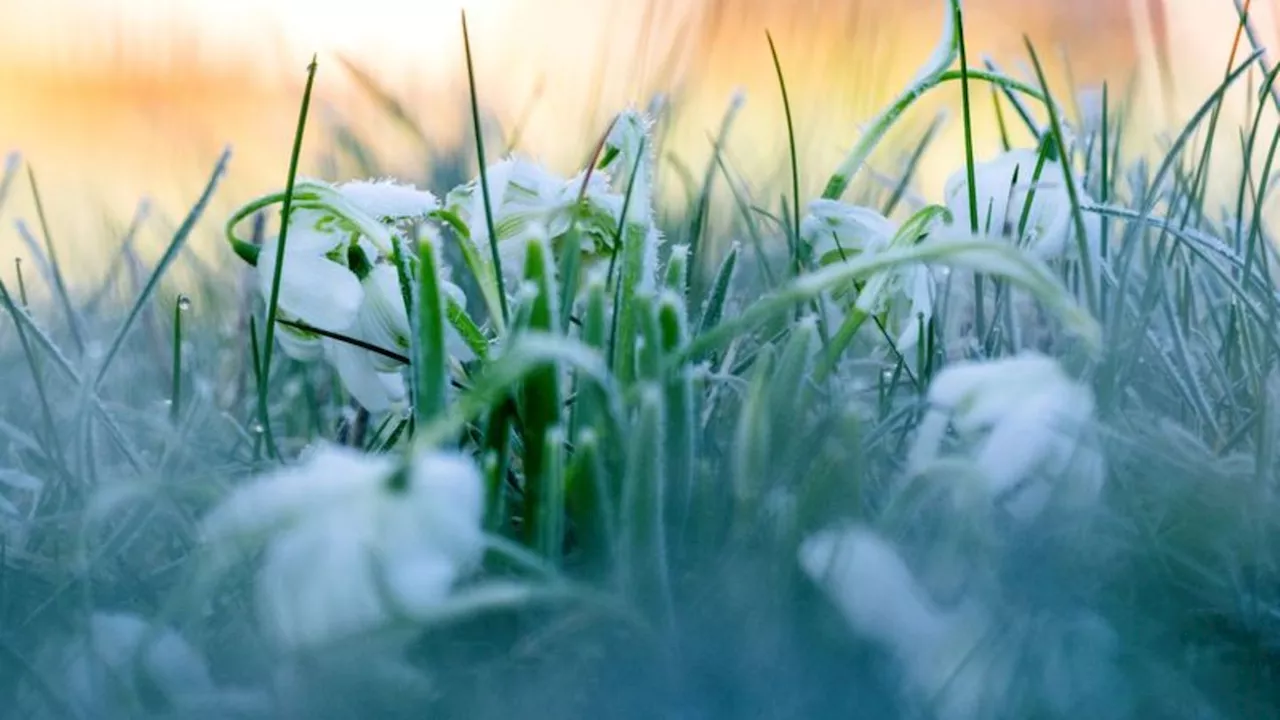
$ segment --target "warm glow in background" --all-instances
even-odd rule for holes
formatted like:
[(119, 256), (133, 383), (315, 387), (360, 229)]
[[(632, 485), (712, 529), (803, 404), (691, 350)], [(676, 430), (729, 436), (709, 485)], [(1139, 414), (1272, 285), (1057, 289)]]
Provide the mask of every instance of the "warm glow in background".
[[(382, 170), (421, 180), (432, 161), (453, 144), (470, 141), (458, 10), (467, 9), (482, 104), (507, 129), (521, 124), (520, 148), (566, 170), (581, 162), (611, 112), (630, 102), (648, 103), (656, 90), (667, 92), (678, 113), (666, 153), (699, 170), (708, 156), (709, 139), (730, 96), (740, 87), (748, 99), (727, 154), (735, 171), (759, 185), (781, 176), (785, 139), (781, 105), (765, 38), (768, 29), (777, 42), (797, 118), (807, 187), (816, 191), (870, 116), (913, 75), (938, 38), (943, 0), (244, 0), (0, 0), (0, 151), (19, 150), (34, 168), (51, 210), (52, 232), (75, 273), (94, 274), (142, 196), (152, 197), (162, 217), (148, 229), (160, 241), (195, 198), (221, 147), (230, 143), (234, 151), (229, 177), (195, 246), (209, 258), (223, 252), (213, 231), (226, 211), (251, 194), (283, 185), (306, 63), (318, 52), (320, 67), (303, 171), (321, 176), (334, 120), (344, 121), (377, 151)], [(1016, 71), (1026, 58), (1021, 35), (1028, 34), (1047, 63), (1056, 92), (1066, 93), (1066, 56), (1076, 85), (1110, 84), (1117, 98), (1132, 81), (1139, 89), (1140, 145), (1155, 147), (1171, 112), (1180, 123), (1222, 77), (1236, 21), (1231, 0), (968, 0), (968, 50)], [(946, 89), (908, 118), (919, 129), (940, 109), (949, 107), (950, 121), (924, 166), (919, 190), (935, 193), (962, 153), (957, 95)], [(429, 147), (392, 122), (336, 58), (341, 54), (355, 61), (397, 96), (426, 132)], [(17, 185), (0, 221), (5, 250), (18, 253), (12, 220), (32, 217), (29, 188)], [(1265, 42), (1273, 46), (1278, 32), (1271, 0), (1254, 0), (1252, 14)], [(989, 95), (983, 94), (977, 131), (980, 153), (994, 147)], [(1160, 87), (1153, 56), (1166, 52), (1177, 86), (1172, 95)], [(1243, 88), (1232, 100), (1237, 116), (1245, 105)]]

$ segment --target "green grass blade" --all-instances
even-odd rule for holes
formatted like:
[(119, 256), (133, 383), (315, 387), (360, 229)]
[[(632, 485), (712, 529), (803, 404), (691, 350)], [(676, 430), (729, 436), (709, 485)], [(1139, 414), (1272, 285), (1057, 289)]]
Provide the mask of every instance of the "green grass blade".
[(180, 295), (175, 299), (173, 315), (172, 360), (172, 385), (170, 397), (170, 421), (176, 421), (179, 416), (181, 403), (182, 377), (183, 316), (190, 306), (190, 300), (184, 295)]
[(555, 564), (559, 564), (563, 551), (566, 531), (565, 514), (565, 489), (567, 481), (564, 455), (565, 433), (561, 427), (552, 427), (544, 434), (542, 456), (544, 464), (541, 470), (540, 498), (537, 507), (538, 516), (536, 523), (531, 523), (537, 530), (535, 548), (539, 555)]
[(679, 356), (682, 360), (717, 347), (785, 312), (797, 303), (806, 302), (834, 288), (907, 263), (927, 262), (965, 268), (986, 274), (1003, 276), (1010, 282), (1032, 293), (1058, 315), (1071, 332), (1079, 336), (1089, 350), (1095, 353), (1101, 350), (1101, 332), (1091, 316), (1075, 302), (1043, 263), (1004, 243), (939, 232), (935, 239), (909, 247), (891, 249), (866, 257), (859, 257), (815, 271), (780, 288), (752, 304), (736, 317), (693, 339)]
[[(695, 459), (698, 455), (695, 395), (693, 378), (689, 367), (681, 366), (671, 371), (664, 382), (664, 396), (666, 428), (666, 489), (672, 522), (671, 526), (679, 529), (681, 537), (687, 536), (693, 504)], [(663, 354), (667, 355), (678, 351), (688, 342), (687, 315), (684, 297), (667, 291), (659, 299), (657, 314)]]
[(720, 265), (711, 288), (711, 292), (708, 296), (700, 313), (697, 334), (702, 334), (709, 331), (719, 323), (723, 315), (725, 305), (734, 276), (741, 245), (735, 242), (731, 247)]
[(689, 246), (685, 244), (680, 244), (671, 247), (664, 275), (664, 287), (676, 293), (682, 298), (687, 297), (689, 288)]
[[(562, 508), (550, 509), (541, 504), (551, 495), (562, 498), (562, 489), (549, 489), (545, 486), (551, 481), (563, 483), (564, 460), (558, 457), (547, 457), (548, 451), (558, 455), (563, 452), (563, 429), (556, 433), (562, 442), (553, 446), (550, 440), (554, 428), (566, 426), (561, 417), (562, 401), (559, 369), (552, 364), (531, 372), (522, 384), (518, 397), (523, 423), (524, 500), (522, 533), (525, 543), (531, 547), (541, 547), (546, 541), (545, 534), (551, 531), (545, 524), (557, 516)], [(528, 309), (528, 325), (521, 332), (533, 331), (552, 336), (558, 334), (559, 311), (554, 266), (549, 244), (544, 237), (529, 241), (526, 252), (524, 279), (538, 289)], [(554, 480), (545, 474), (551, 468), (559, 474)]]
[(576, 370), (580, 376), (593, 382), (602, 389), (606, 417), (602, 419), (613, 428), (622, 428), (623, 411), (620, 391), (601, 354), (594, 349), (570, 338), (529, 330), (512, 337), (502, 353), (493, 357), (473, 380), (472, 385), (451, 404), (448, 413), (428, 426), (418, 429), (415, 441), (419, 447), (435, 447), (445, 438), (453, 437), (534, 374), (549, 367), (562, 366)]
[(921, 160), (942, 125), (943, 115), (937, 115), (930, 123), (907, 159), (903, 171), (881, 211), (882, 216), (890, 217), (896, 209), (906, 193), (915, 175)]
[(961, 66), (962, 113), (965, 154), (965, 167), (967, 183), (967, 197), (970, 221), (970, 229), (973, 234), (979, 233), (977, 198), (970, 98), (968, 76), (968, 65), (965, 45), (961, 2), (953, 2), (952, 7), (952, 22), (954, 29), (957, 52)]
[(930, 57), (909, 85), (883, 110), (872, 121), (865, 132), (828, 181), (822, 197), (828, 199), (840, 199), (845, 193), (855, 173), (861, 168), (876, 146), (903, 113), (920, 97), (937, 84), (942, 75), (954, 61), (957, 54), (956, 31), (954, 20), (960, 11), (960, 0), (947, 0), (948, 9), (945, 16), (942, 36)]
[(268, 387), (278, 311), (280, 280), (286, 255), (287, 240), (302, 145), (318, 65), (314, 56), (307, 69), (307, 77), (294, 136), (281, 212), (281, 225), (277, 242), (277, 251), (273, 271), (270, 295), (268, 297), (261, 349), (261, 364), (257, 389), (258, 403), (258, 422), (262, 428), (262, 436), (272, 457), (280, 457), (271, 428), (268, 398)]
[(415, 427), (424, 427), (445, 412), (448, 386), (448, 359), (446, 347), (445, 322), (446, 321), (440, 265), (435, 247), (425, 233), (418, 237), (418, 274), (416, 312), (411, 316), (416, 321), (412, 324), (414, 347), (411, 351), (414, 386), (413, 390)]
[(582, 262), (581, 245), (581, 234), (575, 223), (561, 238), (560, 257), (558, 271), (560, 304), (557, 331), (568, 334), (575, 300), (578, 295)]
[(44, 452), (51, 460), (65, 468), (66, 464), (59, 435), (44, 380), (23, 323), (19, 318), (19, 312), (5, 284), (0, 280), (0, 298), (13, 319), (20, 344), (32, 375), (33, 385), (40, 403), (41, 417), (44, 422), (46, 438)]
[(625, 482), (621, 498), (619, 564), (624, 580), (624, 593), (656, 609), (664, 624), (670, 623), (673, 613), (666, 535), (665, 504), (666, 477), (663, 465), (664, 423), (663, 395), (660, 389), (648, 382), (642, 382), (638, 387), (637, 417), (631, 433)]
[(712, 156), (707, 162), (697, 202), (691, 219), (688, 244), (690, 248), (689, 259), (691, 285), (696, 292), (700, 287), (702, 275), (701, 268), (702, 259), (705, 254), (704, 238), (709, 220), (711, 197), (717, 165), (734, 120), (743, 106), (742, 96), (736, 95), (731, 101), (722, 118), (718, 132), (712, 141)]
[[(1054, 103), (1050, 102), (1046, 104), (1049, 116), (1049, 128), (1061, 155), (1061, 166), (1063, 170), (1063, 180), (1067, 190), (1071, 206), (1076, 241), (1082, 267), (1087, 307), (1096, 315), (1099, 301), (1096, 276), (1094, 272), (1094, 261), (1089, 245), (1086, 227), (1081, 209), (1081, 198), (1071, 160), (1071, 148), (1065, 143), (1059, 114)], [(1039, 58), (1029, 38), (1023, 38), (1031, 58), (1038, 79), (1046, 97), (1052, 98)]]
[(793, 276), (800, 276), (801, 268), (799, 253), (800, 241), (799, 225), (801, 217), (800, 206), (799, 174), (798, 155), (793, 117), (785, 80), (777, 50), (771, 34), (765, 32), (768, 42), (781, 94), (786, 122), (791, 176), (792, 203), (791, 222), (787, 227), (791, 239), (792, 253), (791, 261)]
[(488, 180), (484, 142), (470, 41), (465, 10), (461, 17), (473, 129), (488, 239), (490, 247), (492, 267), (495, 279), (502, 323), (504, 327), (510, 320), (510, 315), (505, 284), (498, 247), (498, 238), (493, 217), (493, 205)]
[(566, 508), (573, 522), (579, 546), (590, 558), (589, 563), (598, 570), (606, 571), (614, 567), (614, 546), (617, 539), (618, 513), (617, 499), (611, 490), (603, 465), (600, 440), (593, 430), (589, 429), (575, 436), (574, 451), (566, 482)]

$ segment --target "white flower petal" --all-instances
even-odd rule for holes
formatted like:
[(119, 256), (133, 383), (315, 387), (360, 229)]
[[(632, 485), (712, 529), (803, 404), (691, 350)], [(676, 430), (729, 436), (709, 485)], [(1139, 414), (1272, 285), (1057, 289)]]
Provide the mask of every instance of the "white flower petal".
[(286, 355), (301, 362), (307, 362), (319, 359), (323, 354), (322, 337), (284, 324), (277, 324), (275, 336)]
[(371, 550), (364, 535), (371, 529), (360, 518), (361, 502), (347, 512), (331, 509), (318, 512), (304, 523), (279, 536), (269, 545), (258, 579), (256, 598), (260, 622), (279, 644), (292, 648), (314, 647), (377, 627), (387, 616), (373, 576), (370, 564)]
[[(335, 214), (327, 210), (312, 208), (296, 208), (291, 211), (291, 219), (286, 240), (287, 253), (299, 253), (309, 255), (324, 255), (332, 252), (345, 245), (349, 239), (349, 233)], [(265, 241), (263, 245), (275, 245), (279, 240), (274, 237)]]
[(484, 484), (473, 462), (458, 454), (433, 453), (415, 459), (410, 480), (411, 494), (416, 500), (416, 512), (419, 518), (429, 518), (429, 522), (422, 523), (430, 532), (436, 546), (441, 548), (459, 567), (468, 568), (478, 564), (483, 553), (484, 539), (480, 529), (484, 511)]
[[(340, 333), (355, 321), (363, 295), (360, 281), (348, 268), (321, 256), (295, 252), (287, 247), (280, 278), (278, 301), (279, 309), (311, 326)], [(256, 269), (260, 291), (264, 299), (270, 298), (273, 281), (276, 243), (265, 244)]]
[[(357, 333), (362, 340), (380, 348), (407, 355), (410, 349), (410, 324), (399, 282), (398, 272), (391, 264), (379, 263), (363, 281), (364, 297), (359, 313)], [(396, 372), (404, 364), (379, 354), (369, 353), (370, 360), (380, 372)]]
[[(974, 169), (979, 233), (1006, 236), (1029, 247), (1030, 252), (1044, 260), (1072, 255), (1076, 243), (1072, 237), (1074, 219), (1062, 165), (1058, 160), (1045, 160), (1037, 180), (1033, 181), (1040, 152), (1029, 149), (1015, 149), (1001, 154), (988, 161), (976, 164)], [(945, 202), (957, 226), (965, 228), (970, 227), (967, 171), (963, 169), (953, 174), (946, 183)], [(1017, 237), (1024, 210), (1027, 217), (1023, 235)], [(1077, 190), (1083, 194), (1083, 183), (1077, 178)], [(1029, 198), (1031, 202), (1030, 211), (1025, 211)]]
[(829, 199), (817, 199), (809, 203), (808, 213), (801, 222), (800, 232), (802, 238), (810, 247), (814, 261), (820, 264), (839, 262), (862, 252), (878, 250), (887, 246), (897, 232), (897, 225), (874, 210)]
[(853, 629), (901, 655), (910, 655), (935, 644), (946, 628), (947, 620), (934, 606), (895, 548), (872, 531), (859, 527), (821, 531), (805, 539), (800, 548), (799, 560), (804, 571), (824, 589)]
[(205, 543), (214, 544), (289, 526), (305, 518), (317, 508), (343, 504), (355, 497), (371, 482), (390, 473), (394, 468), (394, 461), (389, 457), (364, 454), (339, 445), (324, 443), (313, 448), (307, 457), (298, 464), (285, 467), (237, 488), (201, 522), (201, 535)]
[(415, 549), (392, 546), (389, 551), (382, 568), (382, 580), (398, 614), (413, 615), (423, 613), (437, 606), (447, 598), (458, 576), (458, 567), (445, 556), (427, 553)]
[(374, 362), (373, 353), (348, 343), (326, 339), (325, 344), (326, 355), (338, 373), (344, 386), (357, 402), (373, 415), (401, 408), (407, 400), (407, 389), (401, 374), (380, 372)]
[[(132, 697), (144, 688), (156, 693), (174, 708), (182, 707), (188, 700), (215, 692), (216, 688), (205, 660), (179, 635), (170, 628), (156, 626), (137, 615), (114, 612), (97, 612), (90, 617), (86, 631), (74, 640), (52, 647), (41, 653), (39, 663), (45, 678), (71, 706), (82, 708), (90, 715), (124, 713)], [(24, 688), (19, 690), (19, 696), (25, 695)], [(35, 702), (44, 705), (43, 698)]]
[(206, 538), (227, 538), (247, 529), (272, 531), (254, 591), (262, 626), (280, 646), (293, 649), (314, 647), (375, 630), (397, 616), (424, 612), (445, 599), (458, 579), (478, 566), (486, 544), (482, 524), (485, 485), (474, 462), (462, 454), (426, 452), (413, 457), (407, 469), (391, 456), (365, 454), (345, 447), (321, 445), (296, 465), (269, 475), (233, 495), (205, 521)]
[[(1018, 520), (1029, 521), (1041, 513), (1054, 495), (1063, 498), (1063, 504), (1078, 509), (1097, 500), (1105, 471), (1100, 455), (1089, 447), (1077, 452), (1082, 434), (1091, 421), (1094, 405), (1091, 390), (1067, 377), (1056, 361), (1038, 353), (1026, 352), (1017, 356), (993, 361), (956, 363), (944, 369), (932, 382), (928, 394), (932, 406), (912, 453), (912, 467), (917, 469), (936, 455), (940, 440), (939, 417), (948, 416), (962, 442), (969, 445), (972, 458), (986, 484), (983, 495), (1003, 504)], [(956, 490), (963, 495), (968, 494), (963, 487)]]

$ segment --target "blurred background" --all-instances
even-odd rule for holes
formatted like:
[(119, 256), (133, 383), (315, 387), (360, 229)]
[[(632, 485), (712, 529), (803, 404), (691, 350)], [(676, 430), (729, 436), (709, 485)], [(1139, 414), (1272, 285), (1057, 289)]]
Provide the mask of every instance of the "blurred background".
[[(566, 172), (581, 164), (612, 112), (631, 102), (647, 105), (660, 90), (674, 112), (664, 155), (700, 175), (721, 116), (735, 92), (747, 99), (726, 151), (731, 167), (758, 189), (785, 175), (785, 124), (765, 32), (772, 32), (786, 75), (798, 126), (804, 187), (815, 193), (872, 115), (914, 75), (941, 31), (943, 0), (308, 0), (0, 0), (0, 151), (19, 151), (35, 172), (49, 211), (50, 229), (73, 275), (98, 273), (142, 197), (151, 198), (155, 212), (141, 239), (158, 247), (197, 196), (222, 146), (234, 148), (229, 173), (194, 249), (222, 258), (215, 231), (224, 213), (253, 194), (283, 186), (306, 64), (318, 53), (317, 88), (302, 171), (310, 176), (349, 175), (356, 171), (333, 141), (335, 127), (347, 127), (372, 151), (380, 171), (422, 181), (462, 143), (471, 143), (459, 11), (468, 12), (480, 98), (501, 140)], [(1069, 104), (1067, 88), (1109, 85), (1115, 99), (1134, 92), (1135, 148), (1158, 146), (1160, 135), (1184, 120), (1222, 78), (1237, 20), (1232, 0), (967, 0), (968, 46), (971, 57), (988, 56), (1014, 74), (1026, 73), (1025, 33), (1045, 61), (1054, 90)], [(950, 114), (921, 170), (919, 191), (935, 194), (962, 156), (957, 85), (909, 113), (902, 140), (923, 129), (941, 109)], [(34, 218), (26, 177), (13, 188), (0, 228), (4, 253), (21, 253), (12, 225), (14, 217)], [(354, 67), (401, 102), (422, 135), (395, 121)], [(1278, 37), (1274, 0), (1254, 0), (1251, 15), (1268, 46)], [(979, 153), (991, 153), (997, 137), (984, 87), (976, 131)]]

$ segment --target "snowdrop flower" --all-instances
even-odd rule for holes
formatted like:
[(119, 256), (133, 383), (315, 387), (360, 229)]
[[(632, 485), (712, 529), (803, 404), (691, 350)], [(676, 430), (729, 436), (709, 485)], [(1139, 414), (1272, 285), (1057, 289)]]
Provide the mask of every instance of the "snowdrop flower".
[(928, 705), (941, 720), (975, 720), (988, 715), (992, 701), (1001, 697), (1011, 675), (1011, 658), (997, 654), (983, 639), (991, 624), (983, 609), (970, 601), (954, 609), (940, 609), (893, 545), (864, 526), (822, 530), (804, 539), (798, 553), (799, 566), (826, 594), (853, 630), (894, 656), (904, 682), (904, 691), (911, 700)]
[[(1105, 472), (1103, 457), (1094, 445), (1089, 427), (1095, 405), (1090, 389), (1070, 379), (1053, 359), (1035, 352), (1025, 352), (1017, 356), (988, 361), (968, 361), (951, 364), (933, 379), (927, 395), (931, 408), (924, 418), (909, 457), (909, 471), (919, 473), (939, 457), (948, 426), (953, 427), (962, 443), (968, 446), (969, 456), (986, 484), (975, 495), (987, 501), (995, 500), (1019, 521), (1028, 522), (1042, 513), (1052, 499), (1068, 509), (1091, 506), (1101, 493)], [(964, 496), (971, 488), (956, 487), (957, 494)]]
[[(1008, 237), (1040, 259), (1072, 258), (1077, 249), (1074, 233), (1074, 217), (1061, 161), (1046, 158), (1037, 180), (1034, 173), (1040, 156), (1038, 150), (1016, 149), (1004, 153), (991, 160), (975, 165), (976, 195), (979, 233)], [(969, 195), (966, 169), (961, 169), (948, 178), (944, 189), (945, 201), (957, 227), (970, 228)], [(1096, 215), (1084, 213), (1091, 256), (1098, 256), (1096, 245), (1099, 241), (1099, 220)], [(1088, 202), (1082, 180), (1074, 180), (1082, 202)], [(1028, 215), (1022, 234), (1018, 233), (1024, 211)], [(1030, 197), (1030, 211), (1025, 210)]]
[(366, 454), (341, 446), (321, 445), (298, 464), (278, 470), (235, 491), (202, 522), (203, 536), (213, 549), (254, 539), (266, 542), (266, 553), (256, 581), (256, 604), (263, 628), (286, 650), (315, 647), (382, 627), (393, 618), (427, 611), (447, 598), (455, 583), (478, 566), (485, 544), (481, 523), (484, 503), (482, 481), (474, 463), (462, 456), (444, 452), (420, 455), (405, 466), (392, 457)]
[[(281, 319), (298, 320), (310, 326), (330, 330), (344, 329), (354, 322), (362, 300), (362, 290), (359, 277), (351, 270), (347, 256), (348, 237), (335, 216), (319, 210), (299, 210), (292, 214), (278, 287), (277, 312)], [(290, 356), (300, 360), (315, 359), (319, 354), (319, 336), (285, 325), (279, 325), (278, 335), (282, 340), (282, 347)], [(264, 241), (255, 269), (258, 287), (264, 299), (270, 299), (279, 249), (278, 237)]]
[(818, 199), (810, 202), (807, 213), (800, 225), (801, 238), (809, 248), (813, 259), (819, 266), (855, 257), (864, 252), (873, 252), (887, 247), (898, 230), (897, 225), (874, 210), (829, 199)]
[[(909, 244), (915, 241), (914, 237), (900, 233), (898, 225), (872, 209), (827, 199), (818, 199), (810, 203), (808, 213), (800, 224), (801, 238), (807, 245), (815, 262), (823, 266)], [(855, 307), (862, 312), (879, 315), (888, 311), (893, 317), (890, 323), (896, 327), (895, 345), (902, 353), (915, 346), (923, 323), (927, 323), (932, 315), (937, 283), (933, 270), (926, 265), (917, 263), (890, 269), (876, 274), (867, 280), (858, 296)], [(835, 296), (838, 300), (843, 293), (837, 292)]]
[[(358, 330), (361, 339), (375, 346), (407, 356), (410, 350), (410, 323), (396, 268), (387, 262), (374, 267), (363, 283), (365, 294), (357, 319)], [(449, 355), (465, 361), (472, 359), (474, 354), (452, 324), (446, 324), (446, 344)], [(385, 355), (369, 352), (369, 360), (379, 372), (396, 372), (403, 366), (402, 362)], [(466, 297), (462, 289), (445, 279), (442, 284), (446, 303), (450, 300), (465, 307)]]
[[(377, 181), (354, 181), (334, 186), (313, 179), (296, 182), (278, 294), (278, 313), (283, 320), (295, 320), (320, 329), (338, 332), (352, 326), (362, 302), (362, 269), (390, 253), (390, 225), (423, 218), (440, 206), (433, 194), (387, 180)], [(311, 360), (321, 356), (320, 336), (282, 324), (277, 332), (286, 353), (299, 360)], [(270, 297), (279, 250), (278, 236), (264, 241), (255, 266), (259, 289), (265, 299)]]
[[(193, 705), (199, 699), (206, 699), (217, 690), (209, 670), (202, 656), (172, 629), (154, 626), (143, 618), (128, 613), (98, 612), (89, 617), (88, 626), (74, 640), (51, 643), (37, 657), (37, 666), (61, 698), (72, 707), (89, 714), (125, 715), (139, 703), (152, 713), (172, 712)], [(24, 716), (45, 717), (41, 710), (53, 714), (43, 697), (26, 684), (18, 690), (18, 705), (24, 707)]]
[[(509, 277), (518, 278), (523, 270), (524, 247), (533, 235), (535, 228), (543, 228), (553, 242), (566, 234), (575, 220), (583, 238), (583, 252), (589, 255), (606, 254), (613, 242), (623, 203), (623, 197), (611, 191), (606, 177), (601, 173), (592, 173), (588, 178), (585, 171), (567, 180), (560, 178), (537, 163), (518, 157), (510, 157), (488, 167), (486, 172), (493, 220), (503, 271)], [(485, 214), (484, 194), (478, 178), (453, 190), (446, 196), (445, 207), (467, 226), (471, 240), (487, 259), (489, 250), (488, 226)]]
[[(390, 260), (394, 237), (405, 237), (410, 225), (426, 220), (441, 207), (438, 199), (429, 192), (387, 179), (350, 181), (336, 186), (310, 179), (296, 183), (278, 295), (278, 317), (369, 344), (403, 356), (408, 352), (410, 329), (397, 270)], [(364, 408), (374, 413), (400, 409), (407, 403), (408, 392), (400, 371), (404, 362), (324, 335), (281, 323), (276, 334), (285, 353), (301, 361), (324, 358), (336, 369), (348, 391)], [(256, 261), (257, 284), (265, 299), (270, 296), (279, 248), (278, 237), (265, 241)], [(463, 360), (471, 358), (470, 350), (455, 331), (450, 336), (450, 351)], [(466, 299), (458, 287), (446, 283), (445, 291), (460, 304)], [(282, 199), (273, 194), (252, 203), (247, 208)]]

